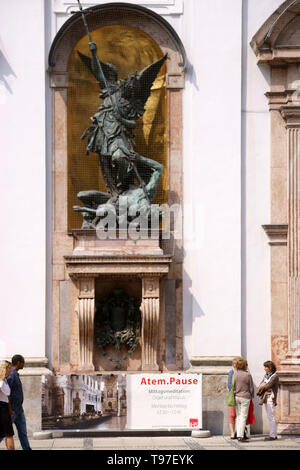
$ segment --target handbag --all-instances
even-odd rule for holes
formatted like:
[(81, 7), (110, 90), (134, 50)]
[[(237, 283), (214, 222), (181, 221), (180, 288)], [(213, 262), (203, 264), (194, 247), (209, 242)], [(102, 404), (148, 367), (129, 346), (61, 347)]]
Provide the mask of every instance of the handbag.
[(229, 406), (234, 406), (236, 405), (235, 401), (234, 392), (235, 374), (233, 376), (231, 389), (229, 393), (228, 392), (226, 399), (228, 407)]
[(247, 418), (246, 425), (252, 424), (256, 424), (256, 422), (254, 412), (254, 407), (253, 400), (251, 399), (249, 407), (248, 416)]

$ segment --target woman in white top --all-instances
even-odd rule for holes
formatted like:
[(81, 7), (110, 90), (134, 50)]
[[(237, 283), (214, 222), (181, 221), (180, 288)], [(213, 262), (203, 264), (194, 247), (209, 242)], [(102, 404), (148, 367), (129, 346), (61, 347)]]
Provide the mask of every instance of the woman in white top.
[(259, 403), (260, 405), (265, 404), (265, 407), (270, 425), (270, 435), (264, 439), (267, 441), (277, 440), (277, 426), (274, 415), (274, 410), (277, 405), (277, 397), (279, 385), (279, 378), (276, 373), (276, 368), (275, 364), (271, 361), (266, 361), (264, 364), (265, 375), (262, 382), (258, 388), (257, 393), (261, 398)]
[(11, 418), (12, 412), (9, 404), (10, 388), (7, 382), (6, 377), (11, 373), (11, 365), (6, 361), (0, 365), (0, 439), (6, 438), (5, 439), (7, 450), (14, 450), (14, 442), (13, 437), (14, 433), (12, 425), (12, 420)]

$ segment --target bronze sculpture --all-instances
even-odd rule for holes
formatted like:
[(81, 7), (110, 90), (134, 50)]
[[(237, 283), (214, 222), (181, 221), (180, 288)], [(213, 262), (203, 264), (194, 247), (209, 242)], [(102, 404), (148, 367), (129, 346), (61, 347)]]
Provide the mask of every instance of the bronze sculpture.
[(101, 62), (97, 54), (97, 45), (93, 42), (87, 26), (84, 14), (81, 9), (90, 40), (89, 45), (92, 58), (88, 57), (78, 52), (79, 56), (92, 73), (99, 83), (101, 91), (99, 96), (104, 101), (98, 108), (98, 112), (91, 118), (93, 124), (84, 132), (82, 139), (88, 137), (87, 153), (94, 152), (98, 154), (100, 166), (107, 189), (107, 193), (96, 191), (81, 191), (77, 196), (84, 206), (74, 206), (74, 210), (82, 213), (84, 222), (82, 228), (91, 229), (101, 227), (103, 218), (109, 213), (115, 214), (118, 226), (124, 224), (124, 214), (120, 215), (118, 209), (119, 197), (125, 198), (128, 209), (127, 214), (127, 224), (136, 222), (136, 227), (140, 223), (137, 215), (142, 214), (146, 220), (151, 214), (151, 209), (163, 171), (163, 166), (154, 160), (142, 156), (133, 149), (134, 129), (139, 118), (143, 117), (146, 103), (151, 93), (151, 88), (162, 66), (167, 59), (166, 55), (140, 72), (132, 74), (118, 83), (118, 73), (115, 65)]

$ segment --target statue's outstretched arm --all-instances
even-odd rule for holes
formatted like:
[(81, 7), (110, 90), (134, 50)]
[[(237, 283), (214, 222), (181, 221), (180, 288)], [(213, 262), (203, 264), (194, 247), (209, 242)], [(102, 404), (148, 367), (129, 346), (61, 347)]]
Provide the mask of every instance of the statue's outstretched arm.
[(100, 84), (101, 88), (105, 88), (105, 84), (106, 78), (103, 73), (101, 68), (99, 65), (99, 59), (97, 55), (97, 46), (94, 42), (90, 42), (89, 45), (90, 50), (92, 55), (91, 64), (93, 74), (97, 77)]
[(94, 76), (98, 81), (102, 90), (108, 86), (117, 85), (118, 75), (117, 68), (112, 64), (106, 63), (99, 60), (97, 53), (97, 46), (94, 42), (90, 42), (89, 45), (92, 57), (91, 58), (85, 55), (78, 51), (78, 55)]

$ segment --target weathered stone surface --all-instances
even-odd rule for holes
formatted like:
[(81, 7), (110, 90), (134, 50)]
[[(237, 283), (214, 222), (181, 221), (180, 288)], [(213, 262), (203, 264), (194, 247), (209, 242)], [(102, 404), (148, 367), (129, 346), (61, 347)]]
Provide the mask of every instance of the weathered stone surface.
[(227, 393), (227, 376), (217, 375), (219, 376), (204, 375), (203, 378), (203, 396), (211, 396), (209, 397), (218, 396), (222, 396), (224, 397)]
[(60, 337), (59, 356), (61, 365), (62, 364), (70, 362), (70, 310), (70, 281), (60, 281), (60, 288), (59, 292), (60, 304)]
[(21, 379), (23, 387), (24, 397), (24, 410), (27, 422), (27, 427), (29, 437), (35, 432), (41, 430), (41, 414), (42, 410), (41, 399), (41, 376), (22, 376)]

